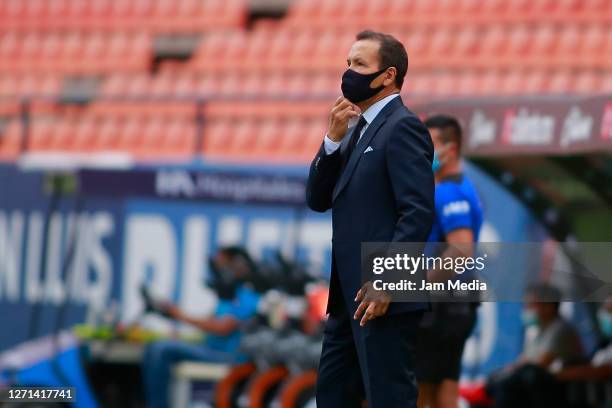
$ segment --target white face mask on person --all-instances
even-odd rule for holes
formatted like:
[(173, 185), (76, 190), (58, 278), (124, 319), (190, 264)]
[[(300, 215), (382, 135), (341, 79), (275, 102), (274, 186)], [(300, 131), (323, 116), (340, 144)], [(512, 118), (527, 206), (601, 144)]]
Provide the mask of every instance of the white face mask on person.
[(607, 338), (612, 339), (612, 314), (605, 310), (600, 310), (598, 313), (598, 320), (600, 329), (603, 335)]
[(446, 152), (450, 146), (446, 145), (436, 150), (434, 150), (434, 153), (432, 163), (432, 169), (434, 173), (438, 171), (445, 163), (446, 161), (444, 157), (445, 152)]
[(539, 323), (539, 319), (535, 311), (528, 309), (524, 309), (521, 314), (521, 320), (524, 326), (527, 327), (537, 326)]

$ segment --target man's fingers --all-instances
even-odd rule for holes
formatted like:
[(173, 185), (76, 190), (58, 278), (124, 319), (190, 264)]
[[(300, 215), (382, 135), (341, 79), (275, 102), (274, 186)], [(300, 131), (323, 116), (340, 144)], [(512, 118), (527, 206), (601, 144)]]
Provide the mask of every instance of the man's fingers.
[(349, 101), (346, 100), (342, 101), (333, 107), (331, 111), (332, 113), (336, 113), (343, 110), (348, 107), (353, 107), (353, 106)]
[(368, 293), (368, 287), (369, 289), (368, 283), (364, 283), (360, 289), (358, 291), (356, 295), (355, 301), (360, 301), (364, 299)]
[(339, 96), (336, 100), (333, 105), (333, 107), (335, 107), (340, 104), (344, 99), (345, 101), (345, 97), (341, 95), (342, 96)]
[(344, 121), (350, 119), (348, 118), (359, 116), (359, 113), (349, 106), (336, 114), (336, 119), (340, 121)]
[(386, 314), (389, 306), (389, 303), (384, 303), (381, 313), (381, 315), (382, 315)]
[(360, 326), (363, 327), (367, 322), (367, 321), (372, 319), (376, 317), (375, 310), (376, 306), (375, 303), (370, 303), (370, 305), (365, 312), (360, 322)]
[(354, 300), (356, 301), (360, 301), (363, 300), (365, 290), (364, 292), (363, 288), (361, 289), (359, 289)]
[(385, 303), (380, 303), (379, 306), (376, 311), (376, 317), (383, 316), (386, 312), (388, 305)]
[[(369, 304), (360, 322), (360, 326), (364, 326), (368, 321), (377, 318), (386, 314), (389, 304), (390, 303), (385, 302), (381, 302), (371, 301), (373, 302), (368, 302)], [(362, 302), (362, 305), (367, 303), (366, 302)], [(357, 312), (355, 317), (357, 319)]]
[(360, 108), (356, 105), (349, 101), (345, 99), (344, 100), (335, 105), (334, 106), (331, 110), (332, 115), (341, 111), (348, 107), (350, 107), (355, 111), (359, 113), (360, 113)]
[(354, 315), (354, 318), (355, 320), (359, 318), (368, 307), (370, 303), (365, 301), (360, 303)]
[(351, 109), (344, 113), (346, 119), (354, 117), (357, 117), (361, 114), (353, 109)]

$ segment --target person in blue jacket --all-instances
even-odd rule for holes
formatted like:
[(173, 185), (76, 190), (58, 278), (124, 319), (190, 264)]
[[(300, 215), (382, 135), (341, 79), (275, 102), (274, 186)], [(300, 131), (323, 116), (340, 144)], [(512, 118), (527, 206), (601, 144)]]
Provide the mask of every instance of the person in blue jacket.
[(148, 345), (143, 355), (142, 368), (147, 406), (151, 408), (168, 407), (169, 384), (173, 365), (182, 361), (196, 361), (216, 363), (234, 363), (246, 361), (247, 357), (240, 352), (241, 328), (245, 322), (256, 315), (260, 296), (249, 284), (249, 278), (253, 271), (254, 264), (246, 252), (238, 247), (227, 247), (220, 250), (211, 262), (215, 278), (211, 285), (220, 297), (213, 316), (202, 318), (191, 317), (174, 304), (164, 303), (159, 306), (160, 312), (167, 317), (195, 326), (206, 333), (204, 344), (192, 344), (177, 340), (162, 340), (153, 342)]
[[(475, 188), (462, 170), (461, 157), (462, 130), (456, 118), (444, 115), (437, 115), (427, 119), (425, 123), (431, 135), (434, 146), (434, 158), (432, 164), (436, 183), (435, 192), (435, 216), (428, 240), (428, 247), (434, 248), (432, 255), (445, 257), (452, 256), (472, 256), (478, 239), (483, 221), (483, 211)], [(438, 298), (432, 293), (432, 310), (426, 313), (417, 337), (416, 360), (416, 371), (419, 384), (419, 408), (458, 408), (458, 382), (464, 345), (476, 322), (476, 309), (478, 304), (473, 299), (446, 301), (444, 297)], [(428, 274), (428, 281), (445, 281), (448, 277), (441, 271), (430, 270)], [(472, 279), (467, 272), (459, 276), (461, 280)], [(458, 275), (450, 277), (456, 279)]]

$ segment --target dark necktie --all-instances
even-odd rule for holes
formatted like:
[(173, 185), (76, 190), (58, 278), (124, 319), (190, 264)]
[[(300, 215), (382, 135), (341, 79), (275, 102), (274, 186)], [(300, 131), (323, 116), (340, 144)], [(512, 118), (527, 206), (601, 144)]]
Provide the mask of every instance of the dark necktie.
[(347, 164), (356, 145), (360, 137), (360, 134), (363, 128), (367, 123), (362, 114), (359, 120), (352, 133), (347, 147), (346, 154), (343, 164), (343, 170)]

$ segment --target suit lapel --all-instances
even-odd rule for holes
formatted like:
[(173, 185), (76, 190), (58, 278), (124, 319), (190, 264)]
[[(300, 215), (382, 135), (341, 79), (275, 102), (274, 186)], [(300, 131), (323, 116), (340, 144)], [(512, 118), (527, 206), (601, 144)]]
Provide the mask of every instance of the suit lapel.
[[(362, 155), (364, 148), (368, 146), (374, 136), (390, 114), (400, 106), (404, 106), (400, 96), (393, 99), (384, 107), (367, 128), (365, 132), (355, 147), (341, 176), (334, 189), (332, 201), (336, 199), (336, 198), (342, 190), (348, 183)], [(352, 133), (346, 136), (343, 140), (348, 140)], [(346, 143), (344, 143), (344, 149), (346, 149)]]

